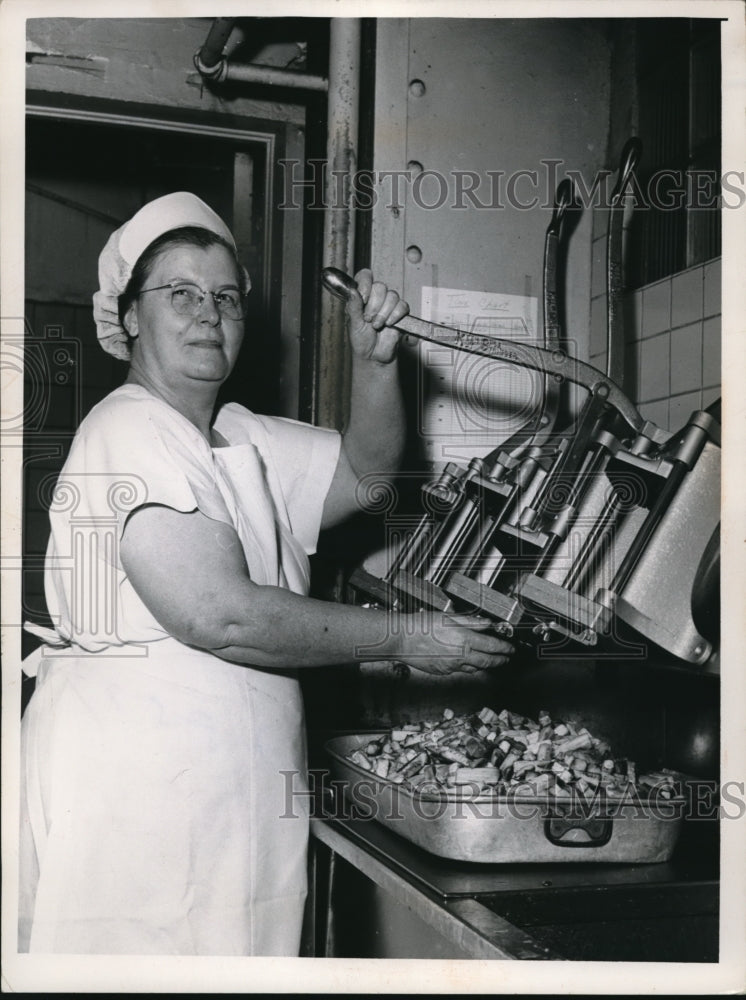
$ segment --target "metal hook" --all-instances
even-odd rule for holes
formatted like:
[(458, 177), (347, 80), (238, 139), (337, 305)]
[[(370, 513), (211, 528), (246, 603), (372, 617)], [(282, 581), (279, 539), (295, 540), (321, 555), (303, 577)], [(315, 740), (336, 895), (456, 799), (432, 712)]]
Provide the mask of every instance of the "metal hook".
[(556, 192), (554, 208), (548, 231), (553, 234), (557, 234), (567, 210), (574, 203), (574, 190), (572, 182), (569, 178), (565, 178), (559, 185)]
[(642, 154), (642, 144), (639, 138), (631, 137), (624, 146), (620, 160), (620, 169), (618, 179), (611, 199), (613, 203), (622, 197), (631, 179), (633, 171), (635, 170)]

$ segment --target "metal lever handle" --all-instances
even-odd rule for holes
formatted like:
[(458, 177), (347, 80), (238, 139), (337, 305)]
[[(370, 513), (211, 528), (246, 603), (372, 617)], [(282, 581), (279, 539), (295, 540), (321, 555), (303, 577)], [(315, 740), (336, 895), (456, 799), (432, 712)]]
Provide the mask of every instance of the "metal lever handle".
[[(633, 431), (639, 432), (645, 422), (636, 407), (613, 382), (591, 366), (567, 355), (562, 350), (550, 349), (447, 327), (407, 315), (392, 328), (405, 335), (429, 341), (467, 353), (512, 363), (582, 385), (589, 393), (601, 396), (621, 416)], [(328, 289), (341, 298), (347, 298), (356, 286), (352, 278), (336, 268), (324, 268), (322, 272), (322, 282)]]
[[(566, 177), (557, 188), (552, 216), (545, 237), (543, 268), (543, 298), (544, 348), (554, 350), (560, 349), (561, 338), (557, 280), (558, 254), (563, 221), (567, 210), (573, 202), (574, 192), (572, 181)], [(560, 398), (560, 385), (547, 373), (544, 378), (541, 413), (537, 414), (539, 422), (530, 439), (534, 445), (542, 445), (553, 431), (559, 410)]]
[(572, 182), (569, 178), (565, 178), (559, 185), (556, 192), (554, 209), (548, 232), (554, 233), (558, 234), (562, 221), (567, 210), (571, 205), (573, 201), (573, 187)]
[(633, 136), (627, 141), (622, 152), (617, 182), (610, 199), (607, 241), (607, 350), (606, 373), (609, 378), (624, 389), (625, 363), (625, 336), (622, 298), (624, 289), (623, 270), (623, 231), (624, 197), (642, 153), (642, 142)]
[(357, 291), (357, 285), (353, 278), (348, 275), (344, 272), (334, 267), (327, 267), (322, 270), (321, 276), (324, 287), (340, 298), (345, 300), (349, 300), (353, 292)]
[(616, 185), (611, 197), (612, 203), (619, 199), (624, 193), (639, 162), (642, 152), (642, 143), (640, 139), (632, 136), (624, 146), (620, 160), (620, 168)]

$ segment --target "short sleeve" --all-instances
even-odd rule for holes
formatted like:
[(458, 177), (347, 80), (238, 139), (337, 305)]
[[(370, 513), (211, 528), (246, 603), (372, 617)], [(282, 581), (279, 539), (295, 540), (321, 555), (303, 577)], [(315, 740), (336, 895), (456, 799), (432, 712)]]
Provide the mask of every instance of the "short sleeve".
[(184, 417), (137, 386), (123, 386), (94, 408), (81, 425), (49, 501), (51, 535), (45, 563), (45, 591), (48, 610), (60, 634), (92, 652), (107, 646), (163, 638), (166, 634), (135, 592), (121, 565), (120, 544), (130, 513), (147, 504), (158, 504), (186, 513), (198, 509), (215, 520), (231, 523), (230, 514), (212, 473), (212, 454), (208, 444)]
[[(230, 522), (230, 517), (215, 482), (210, 447), (196, 429), (177, 413), (155, 399), (114, 394), (97, 407), (82, 424), (57, 485), (57, 492), (68, 490), (79, 505), (72, 515), (118, 520), (120, 536), (128, 517), (135, 509), (147, 504), (156, 504), (187, 512), (197, 509), (215, 519)], [(56, 513), (54, 501), (50, 513)]]

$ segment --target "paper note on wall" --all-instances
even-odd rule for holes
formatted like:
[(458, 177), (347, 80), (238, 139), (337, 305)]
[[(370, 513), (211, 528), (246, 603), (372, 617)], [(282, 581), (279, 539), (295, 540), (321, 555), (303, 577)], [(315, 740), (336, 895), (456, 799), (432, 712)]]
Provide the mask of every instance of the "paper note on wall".
[[(419, 431), (425, 456), (438, 468), (448, 461), (466, 462), (473, 457), (486, 455), (513, 433), (526, 425), (541, 398), (543, 379), (537, 373), (502, 360), (481, 357), (420, 341), (419, 346)], [(424, 286), (422, 292), (420, 316), (429, 321), (483, 335), (516, 341), (535, 342), (538, 338), (538, 301), (536, 297)]]

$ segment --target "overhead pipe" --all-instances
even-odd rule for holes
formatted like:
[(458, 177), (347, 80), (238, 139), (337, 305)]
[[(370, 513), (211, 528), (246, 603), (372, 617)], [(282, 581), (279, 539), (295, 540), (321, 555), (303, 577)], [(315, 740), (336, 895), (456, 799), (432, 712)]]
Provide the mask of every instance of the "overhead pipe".
[(328, 80), (320, 76), (247, 63), (232, 63), (223, 52), (238, 19), (216, 18), (211, 27), (204, 45), (194, 56), (194, 64), (202, 77), (213, 82), (237, 82), (324, 92), (328, 89)]
[[(350, 185), (357, 167), (361, 41), (361, 20), (352, 18), (331, 18), (330, 39), (324, 232), (323, 237), (323, 267), (337, 267), (349, 274), (353, 272), (355, 241), (354, 213), (350, 203)], [(345, 303), (336, 296), (324, 295), (321, 300), (314, 408), (316, 421), (323, 426), (342, 429), (347, 416), (350, 385), (350, 358), (346, 335)]]
[(195, 55), (195, 63), (200, 71), (210, 75), (224, 61), (223, 51), (232, 32), (237, 19), (233, 18), (215, 18), (203, 46)]
[[(230, 80), (327, 92), (327, 134), (323, 245), (323, 266), (336, 268), (349, 274), (354, 268), (354, 214), (349, 201), (349, 187), (357, 166), (361, 40), (361, 20), (357, 18), (330, 18), (329, 67), (328, 80), (322, 77), (254, 65), (230, 63), (223, 51), (234, 28), (236, 19), (217, 18), (213, 23), (204, 46), (194, 55), (195, 66), (204, 78), (217, 82)], [(315, 380), (313, 410), (316, 422), (323, 426), (342, 429), (348, 413), (350, 382), (350, 358), (346, 338), (345, 304), (335, 296), (325, 295), (321, 297), (319, 330), (315, 353)]]

